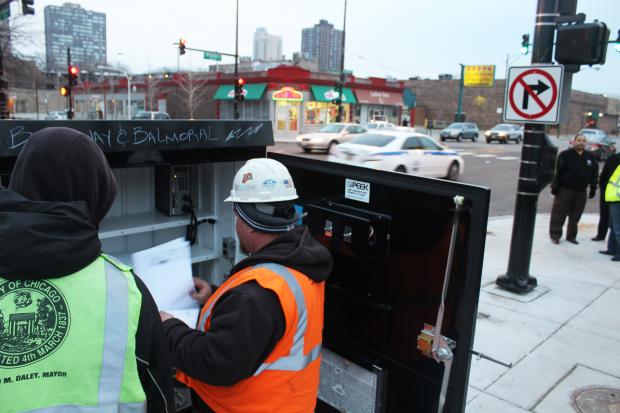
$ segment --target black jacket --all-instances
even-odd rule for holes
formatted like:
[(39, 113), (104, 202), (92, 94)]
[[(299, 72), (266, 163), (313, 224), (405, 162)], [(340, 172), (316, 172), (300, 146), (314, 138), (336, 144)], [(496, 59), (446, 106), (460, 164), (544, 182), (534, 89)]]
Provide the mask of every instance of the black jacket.
[[(9, 280), (22, 280), (53, 279), (71, 274), (88, 265), (100, 255), (100, 244), (96, 228), (89, 221), (89, 213), (84, 202), (67, 203), (30, 201), (7, 189), (0, 187), (0, 260), (0, 276)], [(169, 350), (166, 342), (155, 302), (144, 284), (138, 277), (134, 276), (142, 297), (139, 322), (136, 334), (136, 357), (139, 377), (147, 398), (148, 412), (174, 412), (174, 404), (172, 372)], [(84, 293), (88, 294), (89, 285), (84, 285)]]
[[(52, 279), (72, 274), (93, 262), (102, 253), (97, 228), (115, 199), (116, 191), (116, 181), (102, 151), (89, 137), (74, 129), (62, 127), (48, 127), (34, 133), (23, 147), (12, 172), (9, 189), (0, 188), (0, 276), (12, 280)], [(157, 307), (150, 293), (139, 278), (134, 278), (142, 296), (139, 321), (136, 336), (136, 357), (139, 377), (147, 398), (148, 412), (174, 412), (174, 401), (171, 360)], [(84, 285), (84, 293), (88, 295), (88, 285)]]
[(620, 165), (620, 154), (616, 153), (608, 157), (604, 165), (599, 178), (599, 186), (602, 192), (601, 196), (605, 197), (603, 194), (606, 188), (608, 182), (618, 166)]
[(574, 149), (570, 148), (560, 153), (558, 157), (555, 176), (552, 185), (576, 191), (584, 191), (589, 184), (591, 192), (597, 189), (598, 169), (598, 163), (595, 157), (589, 152), (584, 150), (581, 155)]
[[(176, 319), (171, 319), (164, 322), (164, 327), (172, 352), (174, 365), (189, 376), (212, 385), (229, 386), (251, 376), (271, 352), (285, 331), (284, 315), (276, 294), (252, 281), (238, 286), (223, 294), (212, 310), (210, 329), (206, 332), (193, 329)], [(263, 263), (278, 263), (299, 271), (318, 283), (327, 279), (332, 270), (332, 258), (328, 251), (312, 238), (306, 226), (300, 226), (289, 232), (281, 235), (255, 254), (240, 262), (232, 270), (232, 275), (247, 267)], [(211, 410), (194, 398), (204, 412)]]

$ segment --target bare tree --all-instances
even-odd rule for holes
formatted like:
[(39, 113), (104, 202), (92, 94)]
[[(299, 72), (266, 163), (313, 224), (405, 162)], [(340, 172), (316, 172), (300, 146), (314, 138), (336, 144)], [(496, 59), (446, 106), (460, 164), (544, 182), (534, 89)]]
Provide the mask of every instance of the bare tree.
[(178, 92), (180, 100), (187, 114), (189, 119), (193, 119), (196, 109), (202, 105), (209, 103), (211, 101), (207, 97), (207, 92), (206, 81), (200, 79), (198, 73), (194, 72), (184, 72), (186, 73), (179, 74), (175, 81), (178, 87)]

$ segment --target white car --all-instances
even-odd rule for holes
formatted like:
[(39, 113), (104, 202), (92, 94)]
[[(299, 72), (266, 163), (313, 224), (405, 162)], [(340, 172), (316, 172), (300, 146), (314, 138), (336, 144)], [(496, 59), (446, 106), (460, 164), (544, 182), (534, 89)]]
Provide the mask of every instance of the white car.
[(317, 132), (300, 135), (296, 138), (296, 142), (300, 145), (303, 151), (307, 153), (314, 149), (322, 150), (328, 152), (330, 151), (333, 146), (347, 141), (368, 131), (364, 126), (356, 124), (339, 123), (335, 123), (324, 126)]
[(438, 143), (425, 134), (396, 131), (381, 131), (367, 133), (359, 136), (347, 143), (336, 146), (329, 155), (328, 160), (336, 162), (363, 166), (375, 169), (399, 172), (422, 176), (444, 178), (452, 180), (457, 180), (464, 169), (464, 161), (456, 152)]
[(367, 129), (372, 130), (395, 130), (396, 128), (394, 124), (384, 121), (373, 121), (365, 125)]
[(52, 112), (48, 112), (44, 119), (47, 120), (67, 120), (67, 112), (65, 111), (50, 111)]

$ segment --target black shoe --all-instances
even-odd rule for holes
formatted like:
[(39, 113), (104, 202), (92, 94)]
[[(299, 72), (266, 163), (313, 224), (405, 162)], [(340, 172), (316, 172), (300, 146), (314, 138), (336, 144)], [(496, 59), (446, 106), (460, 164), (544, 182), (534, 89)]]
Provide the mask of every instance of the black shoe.
[(557, 239), (551, 239), (551, 241), (552, 243), (557, 245), (558, 244), (561, 242)]
[(604, 237), (596, 236), (591, 239), (593, 241), (604, 241), (605, 239)]
[(566, 241), (576, 245), (580, 244), (579, 243), (576, 239), (566, 239)]
[(603, 251), (599, 251), (600, 254), (608, 255), (612, 256), (616, 255), (615, 254), (609, 251), (605, 250)]
[(615, 256), (611, 258), (611, 262), (612, 261), (620, 262), (620, 256)]

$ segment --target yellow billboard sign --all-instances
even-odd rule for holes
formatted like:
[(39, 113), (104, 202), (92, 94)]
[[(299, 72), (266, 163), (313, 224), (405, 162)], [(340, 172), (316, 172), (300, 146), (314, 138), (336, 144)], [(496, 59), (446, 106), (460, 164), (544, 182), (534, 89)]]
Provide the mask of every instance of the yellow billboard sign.
[(464, 87), (492, 87), (494, 83), (495, 65), (468, 65), (464, 67)]

